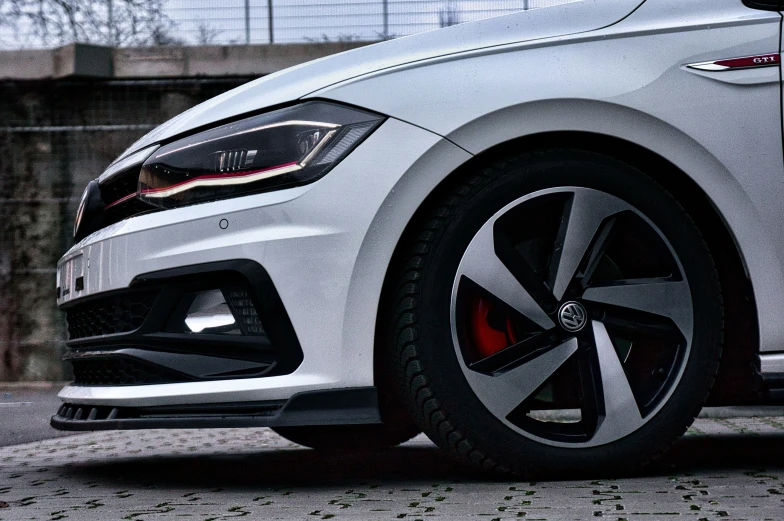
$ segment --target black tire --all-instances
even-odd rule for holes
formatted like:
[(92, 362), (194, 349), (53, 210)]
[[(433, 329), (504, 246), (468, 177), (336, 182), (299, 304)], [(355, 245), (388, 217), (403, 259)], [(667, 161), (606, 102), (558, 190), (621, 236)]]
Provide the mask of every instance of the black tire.
[(419, 433), (419, 429), (407, 421), (403, 426), (375, 425), (319, 426), (307, 427), (284, 427), (272, 428), (276, 433), (292, 442), (318, 450), (333, 451), (360, 451), (379, 450), (395, 446), (409, 440)]
[[(627, 472), (655, 459), (674, 443), (692, 423), (710, 391), (720, 361), (723, 321), (722, 298), (717, 273), (705, 242), (687, 213), (668, 192), (646, 175), (631, 166), (603, 155), (571, 150), (550, 150), (497, 160), (492, 165), (458, 175), (443, 185), (414, 219), (391, 269), (380, 320), (387, 342), (379, 354), (390, 367), (396, 367), (396, 387), (422, 430), (438, 445), (463, 462), (486, 469), (528, 476), (579, 475), (613, 472)], [(555, 187), (584, 187), (610, 194), (631, 204), (659, 228), (680, 261), (692, 298), (693, 335), (690, 349), (683, 357), (680, 376), (659, 408), (638, 429), (610, 443), (589, 447), (563, 447), (541, 442), (517, 432), (489, 411), (466, 380), (451, 331), (452, 291), (460, 261), (477, 231), (499, 210), (524, 195)]]

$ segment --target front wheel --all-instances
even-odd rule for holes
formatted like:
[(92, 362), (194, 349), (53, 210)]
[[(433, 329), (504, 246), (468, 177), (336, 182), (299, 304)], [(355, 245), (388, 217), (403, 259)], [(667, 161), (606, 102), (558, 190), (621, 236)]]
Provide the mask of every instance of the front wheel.
[(552, 474), (630, 469), (657, 457), (687, 429), (709, 393), (721, 354), (722, 308), (717, 273), (701, 235), (683, 208), (660, 186), (637, 169), (602, 155), (561, 150), (521, 155), (467, 175), (446, 189), (425, 213), (399, 264), (395, 307), (389, 306), (387, 330), (394, 339), (389, 351), (398, 368), (398, 384), (423, 430), (433, 441), (468, 463), (523, 474)]

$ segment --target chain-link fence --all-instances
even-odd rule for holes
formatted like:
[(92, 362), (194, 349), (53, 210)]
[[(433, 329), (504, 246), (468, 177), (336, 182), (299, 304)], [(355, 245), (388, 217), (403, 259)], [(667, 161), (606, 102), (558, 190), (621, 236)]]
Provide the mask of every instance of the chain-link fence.
[(394, 38), (466, 22), (513, 13), (521, 10), (548, 7), (581, 0), (346, 0), (323, 2), (312, 0), (72, 0), (65, 2), (58, 0), (0, 0), (0, 48), (29, 48), (57, 46), (75, 41), (116, 46), (165, 45), (301, 43), (331, 41), (370, 41)]

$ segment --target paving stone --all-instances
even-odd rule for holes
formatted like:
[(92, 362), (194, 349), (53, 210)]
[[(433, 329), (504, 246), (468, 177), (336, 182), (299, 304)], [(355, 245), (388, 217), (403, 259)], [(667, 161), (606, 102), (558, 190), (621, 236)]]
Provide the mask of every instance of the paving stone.
[(519, 482), (478, 473), (457, 465), (422, 435), (396, 449), (368, 454), (320, 453), (290, 443), (268, 429), (223, 429), (207, 430), (99, 432), (0, 448), (0, 520), (181, 520), (215, 521), (245, 517), (249, 519), (422, 520), (582, 520), (596, 518), (621, 520), (688, 519), (692, 520), (784, 520), (784, 420), (780, 417), (729, 418), (699, 418), (684, 438), (661, 460), (634, 476), (540, 482)]

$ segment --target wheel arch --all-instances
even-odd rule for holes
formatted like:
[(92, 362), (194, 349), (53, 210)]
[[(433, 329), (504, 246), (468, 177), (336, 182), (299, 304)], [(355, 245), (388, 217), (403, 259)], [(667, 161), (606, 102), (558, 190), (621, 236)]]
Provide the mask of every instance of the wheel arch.
[(612, 135), (582, 131), (549, 131), (512, 139), (488, 148), (476, 155), (446, 176), (423, 200), (410, 220), (396, 245), (384, 279), (376, 320), (374, 350), (374, 380), (380, 383), (379, 374), (383, 367), (383, 356), (378, 355), (384, 344), (382, 321), (391, 304), (389, 295), (396, 290), (394, 276), (401, 256), (412, 233), (421, 223), (422, 214), (434, 199), (450, 187), (452, 182), (465, 172), (502, 157), (529, 151), (559, 148), (598, 153), (623, 162), (645, 173), (665, 188), (686, 210), (702, 233), (715, 261), (724, 297), (725, 317), (724, 351), (721, 366), (708, 405), (722, 405), (752, 403), (757, 399), (761, 382), (757, 365), (760, 346), (756, 299), (742, 250), (723, 214), (703, 188), (689, 175), (670, 160), (646, 147)]

